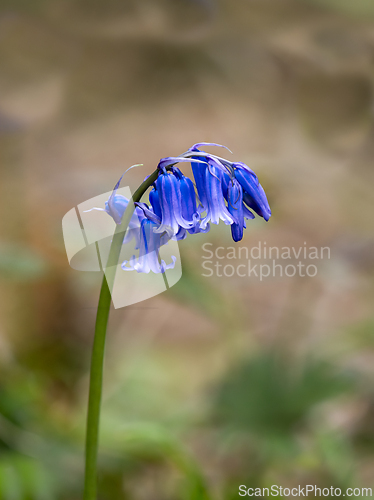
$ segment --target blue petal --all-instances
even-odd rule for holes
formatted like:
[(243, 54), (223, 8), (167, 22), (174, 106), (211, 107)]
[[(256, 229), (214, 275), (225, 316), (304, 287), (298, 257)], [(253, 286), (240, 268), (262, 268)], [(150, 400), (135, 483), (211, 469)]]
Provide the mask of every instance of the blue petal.
[(205, 183), (205, 172), (207, 169), (208, 165), (207, 163), (203, 164), (195, 161), (191, 161), (191, 165), (198, 194), (198, 198), (204, 210), (208, 209), (207, 208), (207, 203)]
[(181, 200), (182, 216), (188, 221), (195, 225), (199, 218), (199, 216), (197, 212), (196, 197), (194, 186), (191, 180), (187, 177), (183, 176), (179, 181), (180, 186)]
[(229, 174), (225, 173), (223, 173), (222, 178), (222, 188), (223, 194), (226, 200), (228, 199), (228, 186), (231, 181)]
[(149, 194), (149, 201), (155, 214), (161, 219), (162, 215), (161, 213), (161, 209), (159, 199), (159, 195), (156, 189), (155, 188), (151, 190)]
[(231, 226), (232, 237), (235, 242), (240, 241), (243, 237), (244, 222), (243, 205), (243, 191), (241, 186), (239, 182), (235, 179), (234, 179), (228, 183), (228, 209), (233, 218), (234, 222)]
[(148, 273), (151, 271), (155, 273), (163, 273), (168, 269), (174, 268), (176, 260), (176, 256), (172, 256), (172, 262), (167, 265), (164, 261), (159, 259), (159, 249), (162, 243), (163, 236), (161, 236), (154, 231), (157, 226), (153, 221), (147, 219), (143, 219), (140, 230), (140, 237), (139, 256), (137, 259), (134, 255), (129, 261), (124, 261), (122, 265), (122, 269), (127, 271), (131, 270), (135, 270), (140, 273)]

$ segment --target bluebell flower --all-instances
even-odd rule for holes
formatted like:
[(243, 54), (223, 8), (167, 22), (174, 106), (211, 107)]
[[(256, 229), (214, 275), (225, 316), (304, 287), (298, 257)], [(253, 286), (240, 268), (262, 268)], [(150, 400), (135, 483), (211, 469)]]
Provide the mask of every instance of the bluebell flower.
[[(236, 178), (235, 177), (231, 177), (227, 174), (223, 174), (222, 181), (222, 185), (224, 196), (228, 203), (229, 205), (228, 194), (228, 189), (229, 183), (232, 183), (232, 180)], [(253, 213), (247, 207), (244, 202), (244, 195), (248, 193), (243, 192), (243, 200), (241, 209), (243, 213), (244, 218), (247, 219), (254, 219), (255, 217)], [(244, 224), (244, 228), (246, 227)]]
[(243, 191), (242, 187), (238, 181), (234, 178), (229, 181), (227, 191), (228, 209), (234, 221), (231, 225), (231, 231), (233, 240), (236, 242), (240, 241), (243, 237), (243, 229), (246, 227), (244, 219), (243, 206)]
[[(196, 143), (185, 153), (176, 157), (167, 157), (160, 160), (158, 167), (158, 176), (149, 194), (149, 205), (140, 202), (135, 204), (136, 208), (129, 227), (136, 232), (137, 244), (139, 255), (123, 263), (123, 269), (144, 272), (162, 273), (175, 266), (175, 256), (169, 265), (159, 259), (159, 249), (171, 239), (182, 240), (188, 235), (209, 231), (210, 223), (218, 224), (220, 220), (231, 227), (232, 238), (236, 242), (241, 240), (246, 226), (245, 220), (254, 218), (254, 212), (267, 220), (272, 216), (266, 195), (255, 173), (244, 163), (231, 161), (200, 150), (204, 146), (226, 147), (213, 143)], [(128, 203), (126, 199), (116, 193), (118, 182), (112, 194), (104, 208), (118, 224), (121, 220)], [(192, 181), (181, 172), (175, 165), (182, 162), (191, 162), (196, 189)]]
[(167, 232), (170, 237), (175, 235), (179, 232), (180, 228), (187, 229), (191, 229), (194, 224), (194, 220), (188, 220), (184, 217), (183, 212), (186, 212), (186, 204), (182, 202), (181, 184), (175, 175), (164, 170), (160, 172), (156, 182), (156, 186), (159, 196), (159, 200), (161, 212), (161, 225), (154, 231), (160, 233)]
[(234, 170), (236, 179), (239, 181), (244, 190), (243, 197), (244, 203), (267, 221), (268, 221), (271, 215), (271, 210), (265, 193), (254, 172), (246, 165), (242, 163), (233, 163)]
[(161, 220), (162, 215), (158, 192), (156, 189), (155, 184), (149, 194), (149, 201), (151, 205), (153, 211), (160, 219)]
[[(175, 166), (176, 163), (185, 162), (190, 162), (190, 159), (182, 157), (167, 157), (160, 160), (158, 167), (160, 172), (155, 185), (158, 197), (157, 201), (160, 208), (161, 216), (161, 226), (155, 231), (160, 232), (166, 231), (170, 236), (177, 235), (179, 240), (185, 237), (183, 229), (194, 233), (200, 231), (200, 226), (199, 215), (196, 204), (196, 194), (191, 180), (183, 175), (181, 171)], [(204, 162), (198, 159), (195, 163), (202, 163), (204, 166)]]
[(227, 225), (234, 223), (234, 221), (226, 206), (223, 192), (222, 183), (223, 171), (218, 167), (216, 159), (208, 158), (208, 165), (205, 170), (205, 181), (206, 207), (206, 215), (201, 222), (201, 228), (204, 229), (210, 221), (217, 225), (221, 219)]
[(182, 172), (177, 167), (173, 167), (172, 171), (179, 183), (179, 188), (181, 204), (181, 209), (182, 217), (187, 221), (192, 224), (192, 228), (196, 225), (199, 220), (199, 215), (197, 209), (196, 199), (196, 195), (193, 183), (188, 177), (184, 176)]

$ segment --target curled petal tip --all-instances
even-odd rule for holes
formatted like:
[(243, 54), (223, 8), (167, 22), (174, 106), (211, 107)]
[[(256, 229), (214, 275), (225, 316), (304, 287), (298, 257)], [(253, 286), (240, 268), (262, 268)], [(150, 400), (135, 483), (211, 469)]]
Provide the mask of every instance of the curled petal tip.
[(94, 211), (104, 211), (105, 213), (105, 209), (96, 207), (93, 207), (93, 208), (86, 210), (83, 211), (84, 213)]
[(114, 195), (116, 190), (118, 189), (123, 177), (127, 172), (133, 168), (145, 165), (143, 164), (135, 164), (131, 166), (122, 174), (122, 175), (116, 184), (113, 189), (113, 193)]
[[(177, 157), (166, 157), (162, 159), (161, 159), (157, 167), (161, 170), (169, 166), (175, 165), (176, 163), (185, 162), (191, 162), (191, 158)], [(200, 163), (206, 163), (206, 162), (199, 160), (193, 160)]]
[(126, 173), (133, 168), (140, 167), (138, 166), (142, 166), (145, 164), (135, 164), (133, 165), (127, 169), (124, 173), (124, 174)]
[(231, 150), (227, 147), (223, 145), (215, 143), (205, 142), (195, 143), (190, 149), (189, 147), (189, 151), (193, 151), (198, 149), (199, 147), (204, 146), (214, 146), (224, 148), (230, 152), (232, 154), (233, 154)]

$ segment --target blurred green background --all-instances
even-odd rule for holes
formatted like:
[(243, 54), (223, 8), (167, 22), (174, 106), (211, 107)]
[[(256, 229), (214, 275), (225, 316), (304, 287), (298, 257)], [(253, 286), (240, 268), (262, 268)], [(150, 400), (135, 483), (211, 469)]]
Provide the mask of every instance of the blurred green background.
[(331, 258), (318, 262), (318, 274), (313, 278), (203, 277), (202, 243), (232, 247), (229, 228), (219, 225), (207, 233), (180, 242), (184, 277), (165, 294), (111, 313), (107, 346), (100, 457), (100, 500), (230, 500), (238, 497), (239, 484), (256, 487), (315, 484), (321, 487), (374, 487), (374, 319), (373, 148), (374, 7), (373, 0), (185, 0), (2, 0), (0, 8), (0, 202), (2, 207), (0, 253), (0, 500), (79, 500), (82, 493), (84, 428), (90, 351), (101, 275), (71, 270), (67, 262), (61, 230), (62, 216), (75, 205), (109, 190), (132, 163), (145, 165), (126, 174), (126, 183), (134, 189), (164, 156), (179, 155), (195, 142), (210, 141), (228, 145), (237, 161), (244, 161), (256, 171), (268, 195), (274, 216), (268, 221), (250, 221), (241, 245), (250, 248), (265, 240), (268, 246), (330, 246)]

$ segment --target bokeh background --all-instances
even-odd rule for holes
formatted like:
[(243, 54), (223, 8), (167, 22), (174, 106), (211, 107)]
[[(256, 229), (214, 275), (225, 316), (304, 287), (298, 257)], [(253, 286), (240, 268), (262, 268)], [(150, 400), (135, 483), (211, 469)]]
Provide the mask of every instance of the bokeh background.
[(239, 484), (256, 487), (315, 484), (321, 487), (374, 487), (374, 319), (373, 148), (374, 3), (367, 0), (2, 0), (0, 14), (0, 187), (1, 220), (0, 271), (0, 498), (4, 500), (76, 500), (82, 496), (84, 430), (90, 353), (101, 275), (71, 270), (67, 262), (61, 230), (62, 216), (75, 205), (109, 190), (132, 163), (145, 165), (126, 174), (125, 184), (135, 188), (161, 157), (180, 154), (195, 142), (210, 141), (228, 145), (236, 161), (244, 161), (256, 171), (268, 195), (273, 215), (267, 224), (261, 218), (251, 222), (240, 245), (250, 248), (265, 240), (268, 246), (330, 246), (331, 258), (318, 262), (318, 274), (313, 278), (202, 277), (202, 243), (232, 247), (229, 228), (223, 225), (181, 242), (183, 278), (165, 294), (111, 313), (107, 345), (100, 457), (100, 499), (112, 500), (229, 500), (238, 497)]

